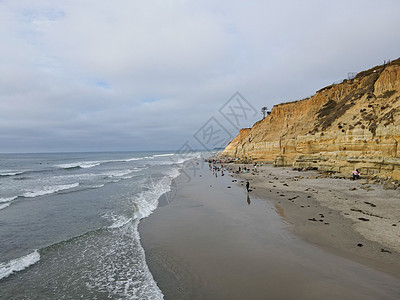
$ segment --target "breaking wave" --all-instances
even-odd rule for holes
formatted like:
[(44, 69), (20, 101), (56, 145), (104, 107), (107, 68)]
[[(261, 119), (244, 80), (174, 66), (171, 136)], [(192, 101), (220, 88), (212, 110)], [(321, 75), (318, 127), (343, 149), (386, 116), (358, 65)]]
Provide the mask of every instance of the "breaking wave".
[(80, 186), (79, 185), (79, 183), (75, 183), (71, 184), (63, 185), (58, 185), (43, 187), (42, 188), (35, 191), (30, 191), (25, 193), (20, 197), (28, 198), (32, 198), (49, 194), (52, 194), (61, 191), (66, 190)]
[(40, 255), (38, 251), (37, 250), (25, 256), (12, 260), (9, 261), (5, 263), (0, 263), (0, 280), (7, 277), (16, 272), (22, 271), (23, 270), (38, 262), (40, 259)]

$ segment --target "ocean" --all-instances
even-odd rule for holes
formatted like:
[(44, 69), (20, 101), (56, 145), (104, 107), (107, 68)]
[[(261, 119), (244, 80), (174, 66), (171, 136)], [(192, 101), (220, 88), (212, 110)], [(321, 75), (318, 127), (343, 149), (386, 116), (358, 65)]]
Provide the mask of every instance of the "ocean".
[(186, 153), (185, 157), (171, 152), (62, 153), (42, 154), (0, 154), (0, 299), (162, 299), (163, 296), (147, 266), (144, 251), (140, 243), (138, 228), (140, 220), (150, 215), (157, 207), (159, 197), (172, 190), (174, 179), (178, 176), (185, 161), (202, 155), (198, 152)]

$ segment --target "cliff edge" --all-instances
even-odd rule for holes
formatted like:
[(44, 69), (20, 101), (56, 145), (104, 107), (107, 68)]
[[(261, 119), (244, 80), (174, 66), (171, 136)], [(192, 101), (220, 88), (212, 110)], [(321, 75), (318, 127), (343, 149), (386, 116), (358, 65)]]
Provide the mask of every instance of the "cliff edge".
[(264, 161), (272, 163), (277, 166), (292, 166), (296, 168), (317, 168), (323, 171), (349, 173), (357, 167), (363, 175), (373, 175), (400, 180), (400, 58), (385, 65), (377, 66), (373, 68), (359, 73), (352, 79), (320, 89), (312, 97), (299, 101), (275, 105), (268, 116), (264, 119), (254, 124), (252, 128), (242, 129), (237, 137), (230, 142), (223, 152), (222, 156), (254, 161)]

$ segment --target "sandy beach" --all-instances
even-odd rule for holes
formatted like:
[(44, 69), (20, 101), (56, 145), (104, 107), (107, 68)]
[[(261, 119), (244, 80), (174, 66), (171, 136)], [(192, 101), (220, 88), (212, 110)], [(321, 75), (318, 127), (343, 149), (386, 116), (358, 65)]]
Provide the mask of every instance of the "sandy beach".
[[(235, 176), (251, 183), (252, 193), (261, 198), (266, 198), (275, 205), (276, 211), (284, 217), (291, 225), (287, 228), (307, 241), (322, 247), (326, 250), (355, 259), (365, 264), (379, 268), (396, 276), (400, 275), (400, 207), (399, 203), (400, 195), (399, 190), (385, 190), (382, 185), (369, 183), (367, 179), (355, 180), (328, 177), (315, 171), (298, 172), (288, 168), (276, 168), (270, 165), (259, 165), (255, 170), (253, 165), (236, 165), (232, 164), (228, 167)], [(246, 173), (241, 172), (238, 174), (239, 167), (246, 167), (251, 170)]]
[[(176, 179), (176, 188), (161, 198), (159, 206), (154, 213), (140, 224), (141, 241), (145, 250), (147, 262), (155, 280), (167, 299), (398, 299), (400, 295), (400, 264), (396, 244), (379, 242), (382, 237), (367, 239), (361, 225), (353, 219), (356, 215), (346, 215), (348, 209), (340, 210), (329, 199), (343, 198), (345, 194), (356, 191), (361, 198), (353, 197), (351, 201), (361, 201), (373, 203), (377, 209), (382, 205), (376, 198), (362, 198), (363, 193), (381, 193), (378, 189), (367, 191), (359, 187), (361, 183), (328, 178), (324, 179), (306, 179), (319, 174), (310, 172), (300, 172), (269, 166), (258, 167), (257, 173), (236, 174), (239, 165), (227, 165), (233, 175), (217, 173), (217, 177), (205, 166), (188, 180), (182, 175)], [(245, 180), (249, 180), (252, 191), (247, 194), (244, 187)], [(362, 215), (366, 218), (373, 219), (364, 207)], [(349, 184), (355, 185), (358, 190), (349, 190)], [(373, 213), (377, 215), (382, 212), (377, 210)], [(364, 224), (370, 222), (358, 220)]]

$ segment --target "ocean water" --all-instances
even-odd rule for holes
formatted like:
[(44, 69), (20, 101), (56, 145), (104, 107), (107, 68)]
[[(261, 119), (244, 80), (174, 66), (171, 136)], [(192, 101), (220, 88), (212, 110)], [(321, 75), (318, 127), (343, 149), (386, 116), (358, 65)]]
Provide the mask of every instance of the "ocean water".
[(199, 157), (201, 153), (191, 153), (184, 158), (172, 152), (117, 152), (111, 153), (15, 154), (0, 154), (0, 299), (162, 299), (163, 295), (148, 268), (137, 227), (141, 219), (149, 216), (158, 204), (158, 198), (163, 194), (170, 191), (173, 181), (177, 177), (184, 162), (190, 158)]

